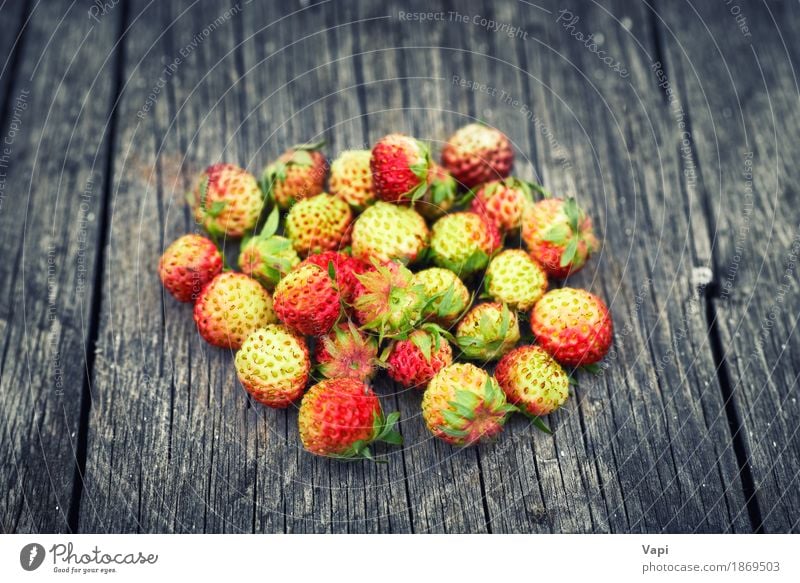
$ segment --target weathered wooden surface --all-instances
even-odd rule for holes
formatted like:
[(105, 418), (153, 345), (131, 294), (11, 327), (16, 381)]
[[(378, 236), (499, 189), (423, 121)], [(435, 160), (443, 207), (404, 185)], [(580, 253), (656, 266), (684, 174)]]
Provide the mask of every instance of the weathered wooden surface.
[[(0, 477), (8, 492), (0, 504), (2, 531), (169, 532), (782, 532), (800, 530), (797, 331), (798, 171), (790, 156), (800, 137), (795, 70), (797, 7), (784, 3), (742, 7), (751, 36), (743, 35), (735, 15), (696, 3), (575, 2), (569, 9), (555, 2), (384, 3), (330, 0), (312, 4), (183, 2), (123, 2), (90, 19), (86, 7), (35, 9), (17, 4), (0, 9), (4, 29), (21, 30), (21, 41), (0, 40), (9, 59), (0, 79), (5, 133), (11, 125), (14, 99), (25, 86), (32, 94), (13, 148), (0, 217), (5, 262), (0, 320), (3, 444)], [(257, 172), (289, 144), (325, 137), (328, 154), (366, 146), (390, 131), (407, 131), (437, 146), (455, 127), (479, 118), (507, 132), (518, 150), (515, 173), (542, 181), (551, 191), (575, 194), (591, 211), (604, 241), (603, 253), (572, 281), (605, 296), (615, 317), (615, 346), (601, 375), (583, 375), (568, 406), (548, 419), (556, 434), (548, 436), (516, 417), (498, 442), (460, 451), (430, 438), (419, 415), (419, 396), (383, 381), (376, 387), (388, 410), (401, 410), (405, 447), (378, 450), (386, 464), (339, 463), (312, 457), (299, 449), (295, 410), (276, 411), (249, 404), (235, 377), (231, 353), (210, 348), (196, 335), (189, 308), (163, 296), (154, 266), (166, 243), (195, 227), (182, 199), (193, 175), (206, 164), (229, 159)], [(575, 36), (579, 32), (593, 38), (622, 74)], [(519, 27), (515, 39), (492, 30), (481, 19)], [(418, 22), (403, 15), (442, 10), (443, 20)], [(63, 396), (55, 393), (55, 355), (62, 364)], [(48, 257), (56, 263), (56, 284), (48, 297)], [(752, 168), (753, 190), (747, 192), (745, 170)], [(91, 176), (87, 209), (79, 206)], [(473, 92), (461, 80), (487, 88)]]

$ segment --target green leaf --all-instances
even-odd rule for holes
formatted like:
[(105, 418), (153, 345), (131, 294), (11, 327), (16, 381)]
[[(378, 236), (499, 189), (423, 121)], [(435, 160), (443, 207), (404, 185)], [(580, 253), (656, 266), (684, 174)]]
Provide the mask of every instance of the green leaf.
[(297, 144), (291, 147), (294, 150), (313, 151), (320, 150), (326, 144), (325, 140), (321, 140), (317, 142), (308, 143), (304, 144)]
[(426, 161), (419, 163), (409, 165), (409, 170), (417, 176), (420, 180), (424, 181), (427, 179), (428, 169), (428, 164), (426, 159)]
[(410, 198), (412, 202), (415, 202), (421, 198), (426, 194), (428, 188), (426, 183), (422, 182), (411, 191)]
[(311, 155), (308, 151), (302, 149), (294, 151), (291, 158), (288, 163), (296, 166), (307, 167), (313, 165), (313, 159)]
[(569, 197), (565, 202), (563, 206), (564, 213), (568, 219), (569, 225), (573, 232), (577, 234), (579, 231), (580, 211), (574, 197)]
[(213, 218), (217, 218), (224, 210), (227, 205), (227, 201), (216, 201), (211, 204), (211, 207), (206, 210), (207, 215)]
[(437, 315), (441, 317), (449, 316), (456, 307), (455, 303), (455, 286), (451, 284), (441, 298), (437, 311)]
[(265, 224), (260, 233), (260, 237), (266, 239), (272, 236), (277, 232), (280, 220), (280, 213), (276, 204), (273, 208), (269, 215)]
[(465, 420), (462, 416), (455, 412), (447, 409), (441, 411), (442, 416), (449, 426), (457, 428), (463, 425)]
[(336, 270), (333, 261), (329, 261), (327, 267), (327, 272), (331, 280), (335, 282), (336, 280)]
[(528, 184), (532, 190), (540, 194), (544, 198), (552, 198), (552, 194), (541, 185), (535, 182), (529, 182)]
[(575, 257), (577, 253), (579, 238), (573, 236), (570, 240), (567, 246), (561, 256), (560, 263), (560, 267), (565, 267), (571, 264)]
[(550, 228), (544, 235), (543, 240), (559, 245), (563, 245), (571, 234), (570, 227), (564, 223), (560, 223)]
[(201, 180), (199, 187), (200, 193), (200, 207), (204, 208), (206, 203), (207, 191), (209, 183), (209, 178), (206, 174)]
[(426, 361), (426, 362), (430, 363), (431, 359), (432, 341), (431, 336), (426, 333), (424, 334), (416, 334), (411, 337), (411, 341), (422, 353)]
[(396, 428), (400, 418), (400, 412), (392, 412), (384, 419), (378, 419), (379, 429), (374, 441), (380, 441), (395, 445), (400, 445), (404, 442), (402, 436)]
[(532, 416), (530, 418), (534, 426), (538, 429), (548, 434), (552, 435), (553, 433), (551, 429), (547, 426), (541, 418)]
[(587, 364), (582, 366), (581, 369), (586, 371), (592, 374), (597, 374), (601, 373), (602, 369), (600, 365), (596, 363), (591, 363), (593, 364)]
[(439, 427), (440, 431), (451, 437), (458, 438), (462, 438), (468, 435), (468, 430), (460, 430), (454, 429), (443, 425)]
[(464, 419), (469, 420), (474, 420), (475, 416), (475, 411), (464, 404), (456, 401), (449, 401), (448, 404), (453, 407), (458, 415)]

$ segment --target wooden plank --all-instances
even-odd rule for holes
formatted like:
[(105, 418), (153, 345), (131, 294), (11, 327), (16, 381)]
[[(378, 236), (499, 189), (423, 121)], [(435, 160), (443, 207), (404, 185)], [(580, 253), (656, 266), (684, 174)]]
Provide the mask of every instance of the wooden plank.
[[(2, 344), (0, 367), (0, 433), (4, 438), (0, 461), (0, 479), (5, 494), (0, 502), (0, 529), (4, 532), (63, 532), (71, 530), (70, 511), (76, 499), (76, 463), (81, 454), (80, 430), (83, 384), (92, 340), (96, 249), (100, 235), (108, 150), (107, 146), (114, 92), (115, 44), (120, 14), (112, 13), (96, 22), (87, 18), (85, 9), (75, 6), (62, 11), (40, 7), (32, 15), (25, 28), (17, 64), (9, 69), (7, 108), (3, 116), (3, 162), (0, 171), (0, 229), (5, 260), (0, 268), (0, 336)], [(7, 29), (17, 31), (18, 21)]]
[(692, 6), (668, 3), (658, 6), (659, 24), (665, 47), (665, 63), (685, 99), (700, 168), (708, 191), (707, 205), (714, 224), (714, 298), (709, 314), (720, 334), (719, 350), (729, 403), (729, 416), (745, 475), (752, 476), (750, 517), (767, 532), (799, 532), (797, 510), (800, 500), (800, 444), (797, 393), (800, 347), (797, 330), (800, 297), (798, 293), (797, 259), (800, 252), (800, 218), (797, 211), (800, 172), (790, 154), (800, 138), (800, 117), (797, 112), (798, 84), (795, 67), (799, 56), (793, 33), (800, 19), (797, 7), (788, 3), (755, 4), (731, 3), (716, 11), (702, 4)]
[[(671, 131), (672, 117), (662, 101), (648, 68), (654, 44), (646, 11), (629, 3), (611, 2), (605, 6), (583, 5), (571, 12), (578, 17), (573, 31), (558, 21), (563, 5), (537, 2), (550, 13), (533, 8), (483, 13), (494, 20), (520, 26), (533, 37), (524, 42), (496, 38), (497, 56), (510, 63), (523, 63), (529, 92), (516, 106), (478, 92), (477, 105), (492, 104), (509, 118), (523, 116), (535, 145), (532, 162), (551, 192), (573, 193), (589, 207), (605, 240), (603, 254), (571, 281), (605, 297), (616, 319), (615, 349), (602, 376), (583, 375), (573, 403), (552, 420), (558, 431), (552, 441), (536, 435), (533, 447), (546, 520), (553, 530), (636, 532), (748, 531), (750, 524), (737, 511), (745, 506), (726, 422), (704, 317), (703, 302), (696, 287), (695, 268), (708, 264), (711, 240), (702, 214), (701, 190), (685, 188), (678, 203), (667, 202), (685, 170)], [(513, 501), (501, 500), (492, 506), (504, 531), (522, 529), (541, 515), (540, 509), (518, 504), (520, 517), (506, 510)], [(624, 78), (613, 71), (570, 32), (596, 33), (603, 48), (629, 72)], [(527, 483), (535, 482), (527, 465), (521, 469)], [(501, 491), (506, 487), (499, 477), (495, 482)]]
[(28, 15), (26, 2), (4, 2), (0, 7), (0, 25), (6, 33), (0, 39), (0, 79), (0, 104), (2, 108), (3, 122), (7, 123), (6, 113), (10, 102), (13, 97), (9, 92), (17, 71), (18, 59), (25, 35), (24, 28)]

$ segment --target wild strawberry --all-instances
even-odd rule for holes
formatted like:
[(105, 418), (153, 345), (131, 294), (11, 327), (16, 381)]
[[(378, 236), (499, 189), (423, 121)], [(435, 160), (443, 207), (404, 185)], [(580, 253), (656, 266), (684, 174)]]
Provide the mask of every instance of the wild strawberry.
[(377, 202), (362, 213), (355, 221), (352, 233), (352, 250), (354, 256), (365, 261), (375, 260), (382, 262), (397, 260), (407, 264), (417, 259), (428, 243), (429, 233), (425, 220), (413, 209), (383, 202)]
[(337, 250), (346, 246), (349, 241), (352, 213), (349, 206), (342, 200), (325, 193), (317, 195), (300, 201), (292, 207), (287, 216), (285, 226), (286, 235), (291, 240), (296, 251), (302, 255), (330, 250)]
[(569, 394), (569, 377), (562, 367), (540, 346), (529, 345), (519, 347), (506, 354), (499, 362), (495, 370), (495, 377), (510, 402), (518, 406), (524, 412), (532, 416), (548, 415), (563, 405)]
[(191, 302), (195, 300), (204, 286), (218, 274), (222, 271), (223, 265), (222, 257), (215, 244), (207, 238), (194, 234), (181, 236), (166, 249), (159, 262), (159, 276), (165, 288), (174, 298), (181, 302)]
[(444, 216), (433, 224), (430, 245), (431, 258), (437, 266), (449, 269), (464, 279), (487, 266), (490, 256), (501, 244), (501, 238), (495, 226), (478, 214), (471, 212), (456, 212)]
[(188, 196), (188, 201), (193, 210), (195, 220), (213, 237), (224, 236), (239, 238), (253, 230), (259, 219), (263, 205), (263, 195), (254, 176), (233, 164), (215, 164), (207, 168), (200, 176), (193, 190)]
[(200, 334), (208, 343), (218, 347), (239, 349), (247, 336), (255, 329), (277, 322), (272, 299), (267, 291), (255, 280), (241, 273), (225, 272), (218, 275), (203, 288), (194, 305), (194, 319)]
[(532, 190), (535, 186), (513, 177), (491, 181), (479, 187), (471, 204), (472, 211), (485, 216), (495, 224), (501, 232), (511, 232), (520, 228), (525, 210), (533, 205), (533, 197)]
[(396, 262), (391, 262), (384, 265), (375, 264), (372, 270), (357, 276), (361, 285), (354, 303), (356, 317), (365, 329), (378, 334), (380, 338), (393, 337), (408, 333), (422, 318), (421, 311), (425, 303), (424, 288), (413, 284), (413, 273), (401, 264)]
[(356, 291), (359, 285), (357, 275), (361, 274), (369, 270), (370, 266), (364, 262), (356, 258), (341, 252), (331, 251), (326, 251), (322, 253), (309, 255), (305, 261), (319, 266), (327, 270), (330, 264), (333, 264), (335, 280), (341, 297), (345, 303), (350, 304), (354, 301)]
[(391, 378), (407, 388), (417, 388), (423, 390), (434, 375), (443, 368), (452, 364), (453, 358), (452, 349), (447, 340), (435, 331), (431, 332), (421, 329), (411, 332), (407, 339), (397, 340), (392, 344), (390, 353), (386, 361), (388, 374)]
[(319, 373), (325, 378), (351, 378), (361, 381), (366, 381), (372, 378), (377, 370), (377, 360), (378, 344), (375, 338), (365, 335), (350, 321), (337, 326), (326, 336), (317, 341), (316, 350), (316, 357)]
[(430, 155), (427, 146), (413, 138), (402, 134), (390, 134), (379, 140), (372, 149), (370, 165), (376, 194), (383, 201), (395, 203), (413, 201), (423, 195), (427, 187), (427, 176), (430, 163)]
[(449, 138), (442, 151), (442, 162), (459, 184), (466, 188), (472, 188), (480, 184), (508, 176), (513, 165), (514, 155), (509, 139), (499, 130), (477, 123), (472, 123), (461, 128)]
[(339, 318), (341, 309), (340, 296), (327, 270), (314, 264), (303, 262), (287, 274), (276, 286), (274, 294), (274, 306), (278, 319), (295, 332), (310, 336), (320, 336), (329, 332)]
[(536, 303), (531, 314), (531, 327), (538, 344), (559, 362), (568, 366), (579, 366), (593, 364), (602, 359), (611, 345), (613, 330), (612, 320), (605, 303), (598, 297), (585, 290), (572, 288), (562, 288), (549, 291)]
[(522, 228), (522, 237), (531, 254), (545, 269), (550, 276), (562, 279), (582, 268), (591, 254), (599, 249), (599, 243), (593, 232), (591, 220), (577, 204), (574, 198), (566, 199), (549, 198), (537, 202), (525, 212)]
[(497, 359), (512, 349), (520, 339), (520, 333), (518, 319), (515, 313), (504, 304), (488, 302), (477, 305), (470, 310), (459, 323), (456, 332), (456, 341), (465, 358), (486, 362)]
[(507, 249), (495, 256), (491, 261), (485, 273), (485, 288), (489, 295), (496, 301), (504, 303), (513, 309), (524, 311), (528, 310), (540, 299), (547, 289), (547, 277), (543, 268), (522, 249)]
[(357, 211), (362, 211), (374, 202), (375, 197), (370, 166), (371, 150), (351, 150), (342, 152), (338, 158), (332, 163), (329, 184), (330, 193), (342, 199)]
[(424, 317), (445, 327), (449, 327), (463, 314), (470, 302), (470, 294), (467, 288), (457, 275), (448, 269), (434, 267), (414, 273), (413, 284), (421, 285), (428, 300), (423, 311)]
[(427, 178), (428, 187), (422, 196), (416, 200), (414, 207), (422, 216), (431, 221), (438, 219), (450, 210), (455, 205), (458, 186), (455, 180), (446, 169), (436, 163), (431, 163)]
[(238, 378), (247, 392), (257, 401), (267, 406), (275, 408), (284, 408), (296, 400), (302, 395), (309, 377), (310, 365), (309, 355), (305, 340), (282, 325), (269, 325), (250, 332), (235, 357), (235, 366)]
[(304, 447), (316, 455), (338, 458), (373, 458), (369, 446), (373, 443), (379, 441), (398, 445), (402, 443), (402, 437), (396, 429), (399, 413), (392, 413), (385, 418), (378, 398), (367, 385), (353, 378), (326, 379), (311, 387), (305, 394), (301, 403), (298, 419), (300, 437)]
[(423, 417), (429, 430), (437, 437), (451, 444), (459, 446), (467, 446), (495, 436), (501, 432), (508, 416), (516, 407), (508, 404), (505, 397), (496, 380), (483, 370), (471, 364), (463, 364), (459, 363), (448, 366), (439, 371), (429, 383), (422, 400)]
[(238, 259), (239, 268), (246, 274), (256, 279), (268, 289), (272, 290), (277, 284), (300, 260), (289, 239), (274, 234), (277, 230), (279, 221), (279, 215), (277, 207), (275, 207), (258, 236), (243, 240)]
[(280, 208), (286, 209), (296, 202), (322, 193), (329, 166), (325, 157), (320, 151), (325, 142), (320, 142), (315, 144), (296, 145), (281, 155), (278, 160), (266, 167), (262, 176), (262, 183), (265, 194), (276, 202)]

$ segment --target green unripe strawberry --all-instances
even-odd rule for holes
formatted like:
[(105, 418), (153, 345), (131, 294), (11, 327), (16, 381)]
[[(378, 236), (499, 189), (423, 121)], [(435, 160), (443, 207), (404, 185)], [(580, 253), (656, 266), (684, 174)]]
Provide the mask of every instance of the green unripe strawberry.
[(459, 323), (456, 332), (456, 340), (465, 358), (485, 362), (498, 359), (513, 348), (520, 339), (520, 331), (517, 315), (504, 304), (489, 302), (474, 306)]
[(275, 207), (259, 235), (245, 240), (242, 245), (238, 260), (239, 267), (245, 274), (249, 275), (257, 280), (268, 289), (272, 290), (277, 284), (300, 260), (289, 239), (275, 234), (277, 230), (279, 221), (279, 215), (277, 207)]
[(433, 267), (415, 273), (413, 281), (414, 285), (421, 285), (428, 300), (423, 311), (423, 316), (427, 319), (438, 323), (445, 327), (449, 327), (463, 314), (470, 302), (470, 294), (466, 286), (452, 271), (443, 268)]
[(515, 404), (528, 415), (535, 416), (548, 415), (563, 405), (569, 395), (569, 377), (562, 367), (540, 346), (529, 345), (519, 347), (506, 354), (499, 362), (495, 370), (495, 377), (511, 403)]
[(433, 261), (437, 266), (449, 269), (464, 279), (486, 267), (492, 254), (501, 244), (500, 235), (496, 227), (483, 217), (473, 212), (458, 212), (445, 215), (433, 225), (430, 244), (430, 254)]
[(522, 311), (529, 310), (540, 299), (547, 289), (547, 277), (543, 268), (522, 249), (508, 249), (495, 256), (491, 261), (485, 273), (485, 285), (487, 293), (496, 301), (504, 303), (513, 309)]
[(428, 243), (429, 231), (424, 219), (414, 209), (379, 201), (364, 211), (355, 221), (352, 232), (352, 248), (353, 256), (368, 263), (375, 259), (380, 263), (396, 260), (406, 264), (411, 263), (417, 259)]
[(423, 417), (429, 430), (437, 437), (451, 444), (459, 446), (467, 446), (495, 436), (501, 432), (509, 414), (518, 409), (508, 403), (496, 380), (483, 370), (471, 364), (457, 363), (446, 367), (439, 371), (429, 383), (422, 400)]

